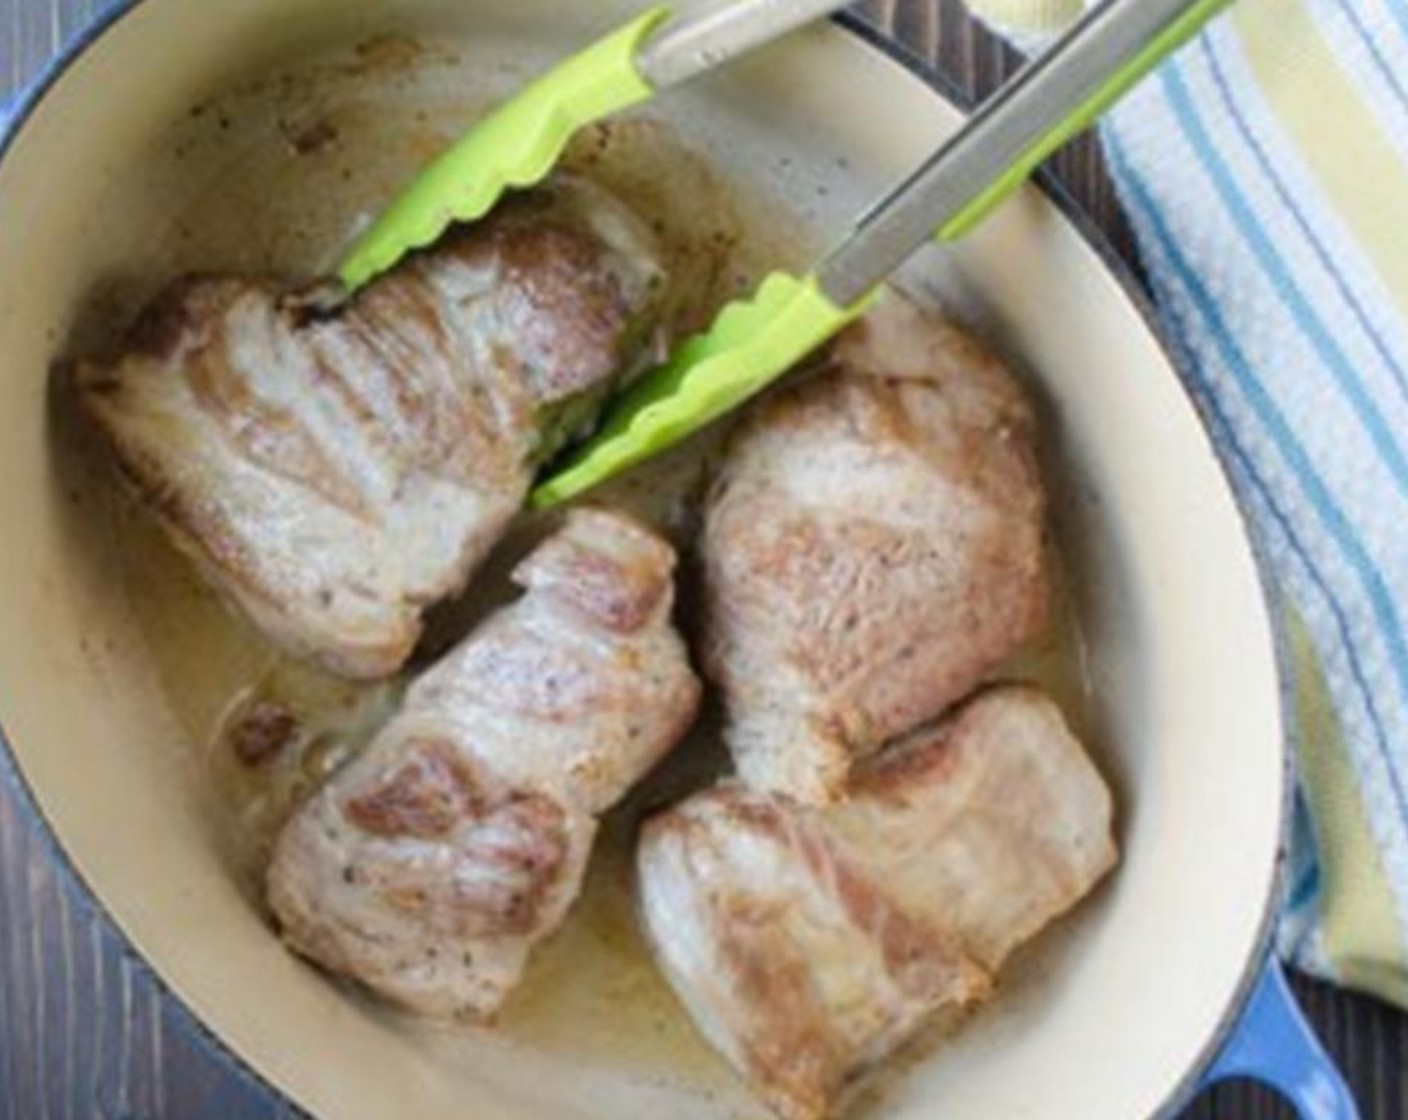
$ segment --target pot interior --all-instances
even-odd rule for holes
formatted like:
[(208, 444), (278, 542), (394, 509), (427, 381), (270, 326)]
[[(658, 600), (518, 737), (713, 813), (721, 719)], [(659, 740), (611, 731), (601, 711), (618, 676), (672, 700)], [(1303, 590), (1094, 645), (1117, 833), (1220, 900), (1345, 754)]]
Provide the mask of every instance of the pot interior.
[[(218, 602), (114, 491), (106, 464), (67, 405), (57, 358), (111, 345), (118, 326), (166, 280), (189, 268), (308, 275), (329, 268), (348, 236), (428, 154), (526, 75), (631, 14), (624, 2), (459, 0), (249, 0), (217, 6), (146, 0), (91, 47), (45, 97), (0, 164), (0, 499), (0, 723), (39, 808), (83, 878), (137, 948), (227, 1046), (309, 1111), (324, 1117), (751, 1116), (760, 1111), (698, 1039), (641, 952), (629, 908), (629, 810), (616, 819), (580, 911), (537, 962), (499, 1030), (426, 1030), (332, 984), (280, 948), (258, 906), (257, 855), (237, 819), (253, 802), (231, 783), (211, 738), (232, 698), (256, 680), (327, 696), (327, 683), (284, 665)], [(931, 1040), (866, 1102), (873, 1116), (1029, 1117), (1142, 1116), (1154, 1113), (1205, 1052), (1259, 944), (1276, 872), (1285, 779), (1271, 635), (1243, 528), (1207, 440), (1160, 348), (1109, 272), (1049, 202), (1028, 190), (955, 251), (923, 253), (902, 278), (911, 293), (949, 308), (1015, 361), (1040, 398), (1068, 620), (1024, 666), (1055, 687), (1118, 792), (1123, 866), (1093, 901), (1015, 960), (994, 1000), (951, 1039)], [(678, 270), (683, 325), (774, 266), (800, 267), (955, 126), (959, 116), (906, 70), (841, 29), (820, 26), (586, 138), (571, 158), (660, 220)], [(616, 498), (665, 513), (698, 461), (684, 455), (668, 471), (616, 488)], [(484, 605), (482, 597), (441, 620), (448, 634)]]

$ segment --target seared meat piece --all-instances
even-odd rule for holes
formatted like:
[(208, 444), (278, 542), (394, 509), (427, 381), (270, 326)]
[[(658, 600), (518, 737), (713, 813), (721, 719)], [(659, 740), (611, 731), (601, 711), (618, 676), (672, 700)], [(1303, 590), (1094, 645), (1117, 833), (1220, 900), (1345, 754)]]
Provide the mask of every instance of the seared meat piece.
[(80, 365), (77, 382), (85, 404), (111, 438), (121, 470), (207, 576), (279, 644), (347, 676), (375, 678), (398, 670), (419, 638), (422, 608), (459, 590), (521, 505), (537, 464), (645, 352), (664, 279), (651, 235), (623, 205), (586, 183), (568, 180), (509, 201), (484, 223), (455, 230), (433, 250), (416, 256), (333, 315), (321, 315), (267, 281), (187, 278), (168, 291), (134, 329), (125, 355), (113, 363)]
[(894, 298), (837, 342), (828, 369), (757, 408), (734, 438), (709, 502), (703, 539), (708, 615), (705, 668), (722, 686), (728, 714), (726, 738), (744, 781), (818, 804), (839, 798), (853, 763), (958, 701), (1044, 624), (1048, 586), (1043, 547), (1044, 497), (1033, 450), (1033, 416), (1018, 386), (995, 358), (942, 321)]
[(560, 925), (579, 890), (596, 829), (594, 817), (537, 793), (511, 789), (461, 750), (461, 744), (441, 732), (436, 721), (404, 717), (393, 722), (360, 759), (338, 775), (291, 820), (279, 839), (268, 877), (268, 899), (290, 947), (330, 971), (348, 976), (416, 1013), (442, 1018), (493, 1013), (518, 981), (532, 947)]
[(945, 724), (860, 764), (847, 803), (819, 809), (727, 782), (647, 822), (638, 855), (642, 917), (648, 937), (669, 980), (707, 1038), (784, 1118), (806, 1120), (828, 1114), (857, 1076), (915, 1036), (937, 1010), (971, 1004), (990, 993), (993, 975), (1011, 951), (1081, 899), (1116, 862), (1110, 793), (1053, 704), (1031, 688), (1003, 687), (979, 695)]
[(579, 889), (599, 814), (621, 797), (688, 729), (701, 691), (671, 621), (673, 550), (650, 531), (616, 514), (580, 510), (515, 573), (528, 593), (492, 618), (411, 687), (403, 708), (361, 757), (337, 774), (294, 817), (278, 840), (268, 879), (269, 900), (290, 946), (331, 970), (346, 974), (413, 1010), (437, 1017), (492, 1014), (518, 980), (532, 946), (558, 928)]
[(584, 509), (573, 512), (566, 530), (547, 540), (519, 566), (514, 578), (529, 591), (516, 605), (498, 613), (419, 681), (410, 692), (406, 712), (429, 711), (450, 728), (466, 750), (516, 788), (532, 788), (587, 814), (600, 814), (616, 803), (690, 727), (702, 691), (672, 621), (674, 550), (653, 533), (618, 514)]

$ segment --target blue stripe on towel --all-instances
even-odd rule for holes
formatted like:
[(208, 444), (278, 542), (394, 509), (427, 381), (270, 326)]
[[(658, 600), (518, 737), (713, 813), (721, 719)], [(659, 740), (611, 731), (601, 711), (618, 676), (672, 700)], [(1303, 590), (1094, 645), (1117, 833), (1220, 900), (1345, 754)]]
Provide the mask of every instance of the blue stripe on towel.
[(1408, 379), (1385, 339), (1375, 326), (1323, 239), (1319, 236), (1292, 192), (1277, 173), (1264, 146), (1251, 127), (1237, 99), (1232, 95), (1222, 62), (1205, 36), (1201, 44), (1215, 85), (1219, 92), (1230, 119), (1245, 142), (1277, 197), (1293, 220), (1362, 328), (1408, 403)]
[[(1400, 449), (1325, 325), (1279, 263), (1258, 215), (1247, 203), (1210, 138), (1175, 63), (1161, 70), (1163, 84), (1182, 130), (1237, 227), (1295, 323), (1310, 340), (1335, 377), (1401, 486), (1408, 487), (1408, 468)], [(1271, 434), (1307, 486), (1307, 494), (1333, 531), (1352, 566), (1358, 571), (1367, 591), (1401, 688), (1400, 703), (1408, 696), (1408, 648), (1404, 639), (1404, 628), (1392, 590), (1283, 416), (1238, 349), (1239, 364), (1232, 367), (1261, 414)], [(1388, 744), (1384, 743), (1385, 763), (1394, 780), (1401, 811), (1408, 823), (1408, 808)], [(1235, 345), (1213, 302), (1199, 284), (1199, 291), (1217, 322), (1221, 342)]]
[(1408, 40), (1408, 0), (1387, 0), (1387, 7), (1404, 38)]
[[(1248, 203), (1208, 133), (1199, 112), (1188, 93), (1177, 66), (1165, 66), (1161, 72), (1163, 86), (1184, 133), (1231, 216), (1236, 227), (1293, 320), (1331, 372), (1384, 463), (1403, 490), (1408, 491), (1408, 460), (1347, 358), (1308, 299), (1292, 279), (1272, 244), (1259, 215)], [(1408, 690), (1408, 654), (1404, 660), (1403, 683)]]
[[(1378, 745), (1387, 756), (1390, 744), (1373, 690), (1369, 687), (1352, 628), (1333, 591), (1256, 462), (1240, 441), (1233, 423), (1216, 393), (1199, 393), (1216, 444), (1223, 449), (1267, 515), (1269, 525), (1282, 536), (1285, 547), (1331, 615), (1348, 666)], [(1186, 280), (1189, 270), (1181, 256), (1177, 256), (1170, 233), (1158, 217), (1146, 190), (1129, 166), (1112, 137), (1105, 138), (1111, 162), (1127, 191), (1126, 203), (1140, 210), (1175, 275)], [(1209, 381), (1202, 361), (1185, 342), (1182, 321), (1170, 324), (1178, 329), (1168, 331), (1169, 344), (1176, 349), (1186, 369), (1195, 370), (1205, 384)], [(1161, 301), (1167, 315), (1181, 319), (1173, 304)], [(1404, 828), (1408, 831), (1408, 810)]]
[[(1381, 624), (1386, 617), (1393, 620), (1386, 628), (1396, 652), (1403, 650), (1395, 607), (1380, 575), (1276, 406), (1266, 394), (1241, 349), (1230, 334), (1216, 304), (1182, 254), (1139, 179), (1131, 171), (1119, 145), (1107, 134), (1107, 148), (1115, 174), (1126, 186), (1129, 201), (1139, 209), (1142, 223), (1153, 233), (1173, 272), (1189, 295), (1221, 357), (1300, 479), (1307, 498), (1359, 577)], [(1392, 791), (1403, 827), (1408, 830), (1408, 794), (1391, 761), (1391, 751), (1382, 721), (1376, 710), (1376, 693), (1367, 686), (1352, 630), (1326, 580), (1299, 541), (1288, 518), (1276, 504), (1265, 481), (1253, 470), (1248, 476), (1257, 483), (1293, 548), (1325, 595), (1335, 618), (1356, 684), (1363, 696), (1375, 730), (1377, 747), (1386, 761)], [(1232, 427), (1211, 393), (1203, 394), (1230, 436)], [(1227, 444), (1248, 467), (1252, 459), (1230, 438)], [(1401, 656), (1394, 659), (1402, 674)]]
[(1342, 12), (1374, 62), (1376, 68), (1394, 94), (1398, 104), (1408, 111), (1408, 94), (1398, 74), (1383, 52), (1359, 13), (1351, 2), (1344, 0), (1336, 0), (1336, 5)]

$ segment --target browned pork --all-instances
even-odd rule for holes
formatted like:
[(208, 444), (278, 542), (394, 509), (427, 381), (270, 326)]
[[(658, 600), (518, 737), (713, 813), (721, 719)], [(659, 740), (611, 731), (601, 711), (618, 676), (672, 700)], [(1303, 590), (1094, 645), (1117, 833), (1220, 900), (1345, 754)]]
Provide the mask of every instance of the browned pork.
[(432, 250), (415, 256), (335, 313), (319, 315), (269, 281), (191, 278), (178, 283), (143, 317), (117, 361), (81, 364), (76, 378), (83, 401), (110, 438), (121, 469), (177, 542), (219, 589), (280, 645), (347, 676), (373, 678), (397, 671), (419, 638), (424, 607), (459, 590), (523, 503), (535, 466), (646, 351), (664, 278), (651, 234), (624, 205), (582, 181), (566, 180), (508, 201), (482, 223), (454, 230)]
[(1048, 585), (1043, 546), (1044, 496), (1035, 458), (1032, 413), (1022, 392), (999, 362), (946, 323), (895, 297), (840, 339), (820, 374), (756, 408), (733, 439), (709, 502), (702, 544), (707, 598), (706, 672), (721, 684), (728, 715), (726, 738), (742, 778), (750, 785), (821, 804), (842, 796), (852, 764), (961, 699), (1044, 624)]
[(1052, 702), (1031, 688), (1000, 687), (981, 694), (945, 723), (858, 765), (847, 803), (818, 809), (729, 781), (650, 820), (644, 829), (638, 855), (640, 902), (644, 927), (662, 968), (703, 1034), (786, 1120), (814, 1120), (831, 1112), (855, 1078), (915, 1036), (937, 1011), (982, 1000), (1008, 953), (1082, 898), (1116, 861), (1110, 793)]
[(411, 687), (403, 708), (361, 757), (337, 774), (293, 817), (277, 843), (267, 883), (270, 903), (290, 946), (334, 972), (345, 974), (414, 1011), (437, 1017), (491, 1014), (516, 984), (532, 947), (560, 925), (579, 889), (599, 814), (619, 799), (689, 728), (701, 691), (672, 622), (674, 551), (648, 529), (615, 514), (583, 510), (526, 560), (515, 575), (527, 593), (494, 616)]

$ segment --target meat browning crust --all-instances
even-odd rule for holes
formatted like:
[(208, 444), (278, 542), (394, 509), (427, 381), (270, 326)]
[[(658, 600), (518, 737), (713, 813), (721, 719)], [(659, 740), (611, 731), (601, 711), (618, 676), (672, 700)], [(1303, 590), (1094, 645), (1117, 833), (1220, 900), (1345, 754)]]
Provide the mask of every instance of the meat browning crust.
[(313, 295), (290, 295), (270, 281), (193, 276), (177, 282), (138, 321), (117, 361), (77, 365), (78, 396), (110, 440), (122, 475), (212, 583), (282, 647), (350, 677), (375, 678), (398, 670), (418, 640), (425, 607), (460, 590), (522, 504), (535, 467), (643, 355), (659, 309), (663, 274), (653, 236), (622, 204), (586, 182), (567, 179), (509, 200), (484, 222), (458, 229), (333, 312), (319, 311)]
[(344, 801), (343, 812), (351, 823), (369, 834), (386, 839), (402, 837), (429, 840), (444, 836), (459, 822), (483, 809), (483, 797), (469, 769), (452, 743), (432, 740), (407, 742), (405, 761), (372, 788)]
[(641, 918), (658, 962), (704, 1035), (785, 1120), (818, 1120), (832, 1112), (861, 1075), (916, 1036), (941, 1008), (962, 1008), (988, 997), (995, 975), (1011, 952), (1084, 897), (1116, 862), (1110, 793), (1051, 701), (1031, 688), (992, 688), (967, 703), (949, 720), (861, 764), (846, 802), (819, 809), (730, 780), (649, 820), (643, 830), (637, 859)]
[(722, 688), (728, 717), (726, 740), (747, 783), (818, 804), (839, 799), (856, 762), (956, 702), (1044, 626), (1048, 593), (1043, 526), (1045, 501), (1034, 452), (1034, 422), (1024, 395), (1000, 364), (947, 324), (895, 298), (838, 340), (827, 369), (758, 407), (736, 432), (709, 499), (702, 543), (707, 617), (704, 668)]
[(269, 902), (291, 947), (331, 970), (347, 975), (411, 1009), (435, 1017), (492, 1015), (513, 988), (534, 945), (559, 927), (579, 890), (599, 815), (613, 804), (688, 730), (701, 692), (672, 621), (674, 552), (650, 530), (620, 515), (583, 508), (519, 567), (516, 577), (527, 593), (491, 618), (412, 686), (401, 711), (360, 758), (333, 777), (292, 819), (278, 840), (268, 879)]

